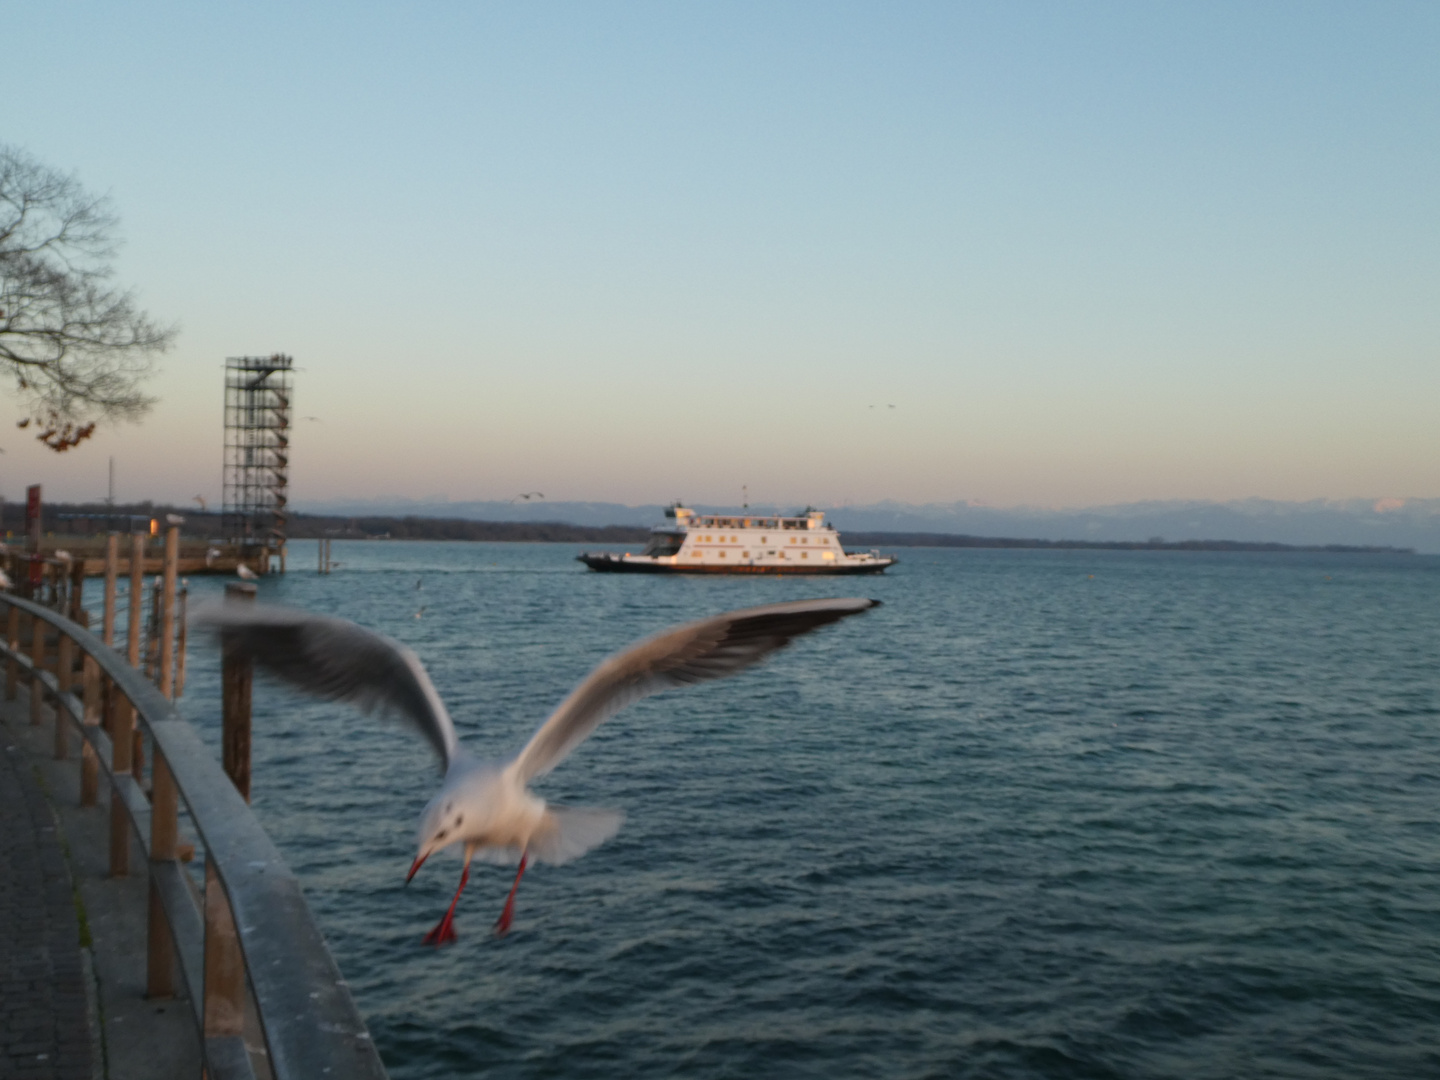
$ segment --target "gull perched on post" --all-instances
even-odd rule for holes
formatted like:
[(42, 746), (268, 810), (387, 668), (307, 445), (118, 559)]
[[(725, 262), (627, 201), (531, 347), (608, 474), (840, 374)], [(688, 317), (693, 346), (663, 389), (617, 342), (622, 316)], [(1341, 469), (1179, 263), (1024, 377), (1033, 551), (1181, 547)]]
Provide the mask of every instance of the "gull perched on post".
[(736, 674), (806, 633), (879, 605), (874, 599), (845, 598), (796, 601), (734, 611), (665, 630), (606, 659), (566, 697), (520, 751), (504, 761), (484, 761), (470, 756), (459, 744), (451, 718), (417, 656), (399, 643), (348, 621), (275, 606), (250, 603), (211, 605), (194, 620), (218, 630), (227, 655), (251, 658), (257, 665), (300, 689), (330, 699), (398, 715), (428, 741), (444, 769), (443, 785), (422, 813), (417, 835), (417, 855), (406, 878), (407, 883), (434, 852), (463, 843), (464, 870), (448, 911), (424, 942), (437, 945), (455, 940), (454, 914), (473, 859), (519, 866), (495, 932), (502, 936), (511, 926), (516, 891), (530, 859), (557, 865), (576, 858), (614, 836), (624, 819), (620, 811), (552, 806), (529, 790), (529, 783), (557, 766), (606, 719), (639, 700), (661, 691)]

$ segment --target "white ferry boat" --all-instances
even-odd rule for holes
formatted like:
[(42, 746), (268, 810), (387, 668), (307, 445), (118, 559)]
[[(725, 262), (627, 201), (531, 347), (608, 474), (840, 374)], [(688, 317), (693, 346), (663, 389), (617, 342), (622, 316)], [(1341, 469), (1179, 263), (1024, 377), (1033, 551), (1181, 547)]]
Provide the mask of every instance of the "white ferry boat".
[(577, 558), (593, 570), (607, 572), (771, 574), (856, 574), (881, 572), (898, 560), (874, 550), (863, 554), (846, 554), (834, 527), (824, 524), (824, 512), (808, 510), (799, 516), (737, 515), (703, 515), (678, 505), (665, 510), (670, 522), (655, 526), (646, 548), (638, 554), (604, 552), (582, 553)]

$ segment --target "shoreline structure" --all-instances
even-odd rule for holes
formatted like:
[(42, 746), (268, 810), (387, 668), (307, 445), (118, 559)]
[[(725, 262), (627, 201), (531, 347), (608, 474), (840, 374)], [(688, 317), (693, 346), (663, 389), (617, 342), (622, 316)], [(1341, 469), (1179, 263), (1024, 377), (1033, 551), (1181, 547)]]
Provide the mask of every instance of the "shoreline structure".
[[(289, 518), (289, 539), (447, 540), (574, 543), (645, 544), (652, 530), (644, 525), (581, 526), (558, 522), (491, 522), (457, 518), (374, 515), (346, 516), (292, 513)], [(1415, 554), (1415, 548), (1375, 545), (1294, 545), (1271, 542), (1196, 539), (1171, 541), (1156, 538), (1132, 541), (1057, 540), (920, 532), (847, 531), (846, 537), (853, 546), (936, 547), (988, 549), (1109, 550), (1377, 554)], [(187, 508), (144, 502), (110, 506), (100, 503), (49, 503), (42, 508), (42, 548), (56, 546), (47, 541), (89, 536), (102, 536), (113, 529), (128, 533), (140, 519), (165, 521), (168, 513), (183, 517), (182, 533), (189, 539), (221, 536), (221, 515)], [(24, 505), (7, 501), (0, 509), (0, 526), (12, 543), (24, 536)]]

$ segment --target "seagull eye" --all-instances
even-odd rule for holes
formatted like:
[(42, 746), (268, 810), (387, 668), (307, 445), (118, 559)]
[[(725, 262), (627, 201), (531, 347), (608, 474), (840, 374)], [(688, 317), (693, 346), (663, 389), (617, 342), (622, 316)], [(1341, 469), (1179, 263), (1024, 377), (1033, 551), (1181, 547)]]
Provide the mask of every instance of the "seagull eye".
[(448, 829), (441, 829), (436, 835), (436, 840), (443, 840), (448, 833)]
[(458, 828), (462, 824), (463, 820), (463, 815), (457, 815), (454, 822), (454, 826)]

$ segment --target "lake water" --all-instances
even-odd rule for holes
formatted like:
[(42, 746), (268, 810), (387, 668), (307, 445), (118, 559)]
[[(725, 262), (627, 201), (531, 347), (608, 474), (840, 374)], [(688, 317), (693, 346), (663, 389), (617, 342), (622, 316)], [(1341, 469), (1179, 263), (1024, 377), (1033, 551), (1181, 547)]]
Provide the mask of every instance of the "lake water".
[[(650, 699), (608, 722), (540, 787), (553, 801), (623, 808), (629, 819), (617, 838), (571, 865), (527, 873), (510, 937), (490, 937), (512, 872), (477, 864), (458, 914), (459, 943), (438, 951), (419, 944), (453, 893), (460, 862), (434, 858), (406, 889), (416, 818), (437, 780), (423, 743), (383, 721), (256, 684), (254, 808), (295, 870), (395, 1080), (448, 1077), (1327, 1077), (1440, 1075), (1440, 559), (1430, 557), (906, 549), (888, 575), (866, 579), (661, 578), (587, 573), (569, 545), (336, 542), (333, 576), (307, 569), (314, 545), (294, 543), (291, 574), (260, 583), (262, 598), (346, 616), (410, 644), (424, 659), (468, 746), (492, 756), (517, 748), (575, 682), (606, 654), (672, 623), (754, 603), (827, 595), (872, 595), (886, 606), (808, 637), (744, 676)], [(220, 706), (215, 649), (195, 641), (182, 710), (214, 741)]]

